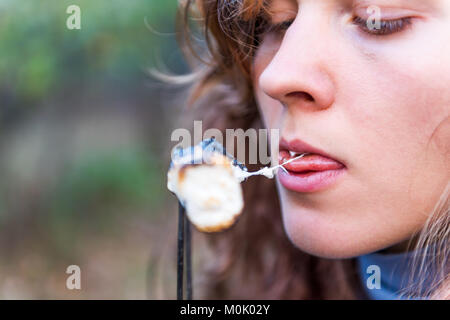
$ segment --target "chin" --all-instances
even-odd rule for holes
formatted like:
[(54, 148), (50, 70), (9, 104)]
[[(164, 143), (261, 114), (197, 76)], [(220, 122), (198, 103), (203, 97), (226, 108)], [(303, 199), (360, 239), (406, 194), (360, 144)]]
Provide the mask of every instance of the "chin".
[(335, 240), (334, 241), (329, 239), (329, 235), (314, 234), (304, 233), (300, 235), (295, 225), (285, 226), (285, 230), (290, 240), (298, 249), (314, 256), (330, 259), (343, 259), (356, 257), (369, 252), (348, 242)]
[(360, 221), (352, 221), (353, 219), (348, 219), (340, 220), (332, 215), (312, 212), (307, 208), (291, 210), (282, 210), (284, 229), (291, 242), (300, 250), (312, 255), (324, 258), (333, 259), (344, 259), (356, 257), (384, 249), (403, 241), (404, 238), (393, 239), (379, 229), (374, 228)]

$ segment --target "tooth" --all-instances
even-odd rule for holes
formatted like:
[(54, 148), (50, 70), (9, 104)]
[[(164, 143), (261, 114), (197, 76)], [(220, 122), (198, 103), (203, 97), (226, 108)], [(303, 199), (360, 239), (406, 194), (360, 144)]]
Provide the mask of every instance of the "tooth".
[(291, 151), (289, 151), (291, 157), (297, 156), (295, 155), (298, 153)]

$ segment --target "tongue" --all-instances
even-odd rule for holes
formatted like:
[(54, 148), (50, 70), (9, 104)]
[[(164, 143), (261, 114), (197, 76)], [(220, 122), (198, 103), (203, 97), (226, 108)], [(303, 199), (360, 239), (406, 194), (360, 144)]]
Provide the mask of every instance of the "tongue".
[[(341, 163), (329, 158), (320, 155), (314, 154), (309, 154), (297, 159), (292, 161), (282, 166), (289, 171), (296, 172), (319, 171), (334, 170), (341, 169), (344, 167)], [(280, 152), (280, 158), (281, 156), (280, 164), (287, 161), (292, 158), (288, 152)]]

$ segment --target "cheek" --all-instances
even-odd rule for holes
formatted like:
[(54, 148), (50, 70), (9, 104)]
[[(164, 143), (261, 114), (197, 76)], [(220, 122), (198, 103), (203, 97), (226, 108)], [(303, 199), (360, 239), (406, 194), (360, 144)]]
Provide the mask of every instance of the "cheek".
[(280, 102), (276, 100), (265, 94), (259, 85), (259, 80), (260, 76), (270, 62), (273, 56), (273, 53), (270, 53), (266, 51), (259, 51), (254, 61), (252, 77), (254, 92), (260, 114), (261, 114), (265, 127), (269, 129), (280, 129), (282, 125), (282, 121), (284, 108)]
[[(386, 138), (388, 142), (397, 142), (401, 141), (405, 152), (411, 147), (418, 148), (428, 143), (437, 127), (449, 116), (450, 104), (450, 46), (446, 40), (450, 36), (450, 32), (444, 30), (449, 29), (436, 23), (432, 23), (419, 25), (411, 37), (397, 43), (382, 44), (378, 43), (362, 43), (364, 55), (357, 56), (354, 60), (359, 62), (359, 66), (354, 69), (358, 76), (357, 82), (347, 79), (350, 83), (355, 84), (355, 90), (345, 90), (351, 95), (355, 95), (356, 103), (349, 104), (350, 108), (348, 114), (354, 121), (358, 121), (368, 129), (374, 131), (382, 138)], [(436, 34), (436, 30), (443, 31)]]
[(267, 35), (258, 49), (254, 59), (252, 69), (252, 78), (254, 93), (262, 119), (266, 128), (271, 129), (282, 129), (283, 113), (285, 112), (284, 108), (280, 102), (274, 99), (273, 99), (264, 92), (259, 85), (259, 80), (261, 75), (270, 63), (279, 50), (282, 40), (275, 36)]
[[(399, 220), (406, 219), (422, 221), (423, 212), (430, 212), (433, 206), (449, 179), (449, 161), (447, 157), (450, 141), (448, 133), (450, 106), (450, 51), (447, 47), (420, 41), (424, 49), (410, 47), (399, 51), (390, 49), (374, 51), (371, 58), (354, 57), (353, 72), (346, 72), (341, 80), (340, 98), (344, 122), (343, 127), (347, 129), (346, 141), (352, 172), (362, 186), (371, 193), (373, 199), (383, 199), (383, 203), (388, 203)], [(404, 50), (415, 53), (408, 56)], [(441, 57), (435, 56), (438, 51)]]
[(262, 91), (257, 88), (255, 90), (255, 95), (257, 99), (258, 103), (258, 108), (263, 120), (265, 127), (269, 129), (282, 129), (283, 110), (283, 106), (277, 101), (263, 94)]
[[(347, 106), (343, 112), (348, 122), (348, 129), (352, 132), (351, 137), (358, 143), (364, 142), (361, 150), (367, 150), (368, 154), (383, 159), (418, 159), (425, 152), (437, 128), (448, 118), (450, 99), (446, 95), (450, 90), (450, 77), (445, 84), (434, 81), (424, 81), (425, 75), (404, 74), (400, 70), (383, 68), (387, 71), (381, 74), (373, 73), (371, 79), (366, 78), (359, 85), (362, 89), (354, 91)], [(367, 92), (362, 94), (357, 92)]]

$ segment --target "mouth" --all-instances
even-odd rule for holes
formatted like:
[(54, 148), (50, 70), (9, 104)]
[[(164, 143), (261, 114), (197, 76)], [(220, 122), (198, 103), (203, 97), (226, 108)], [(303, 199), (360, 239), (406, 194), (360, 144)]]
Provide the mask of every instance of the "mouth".
[[(278, 177), (281, 184), (287, 189), (297, 192), (317, 192), (331, 187), (346, 170), (346, 166), (341, 162), (335, 159), (330, 155), (321, 150), (314, 147), (298, 139), (288, 141), (281, 138), (280, 142), (279, 163), (281, 164), (290, 161), (283, 166), (285, 170), (279, 170)], [(300, 155), (304, 155), (296, 160)]]

